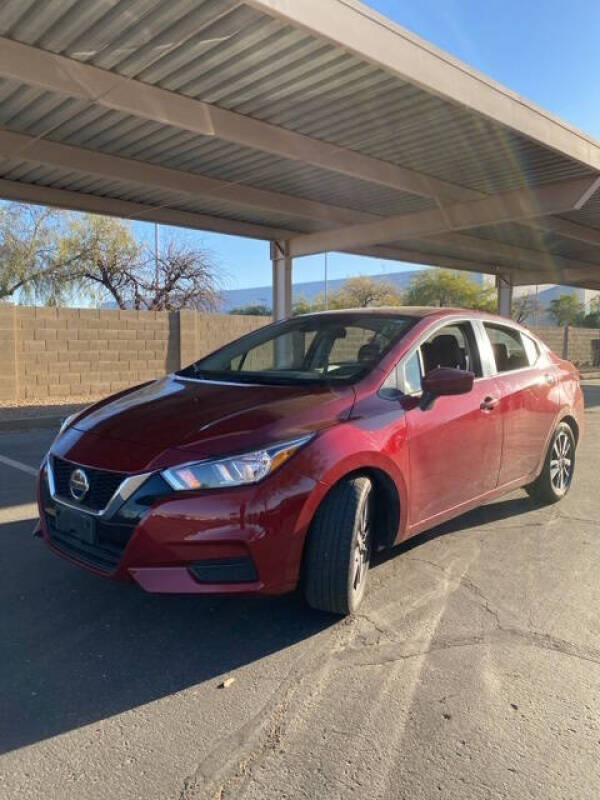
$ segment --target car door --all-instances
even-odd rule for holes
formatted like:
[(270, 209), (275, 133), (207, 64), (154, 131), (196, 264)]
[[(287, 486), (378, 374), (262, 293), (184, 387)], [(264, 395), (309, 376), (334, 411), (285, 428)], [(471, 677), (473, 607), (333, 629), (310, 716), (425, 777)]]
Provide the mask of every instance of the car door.
[(409, 393), (420, 390), (420, 377), (435, 366), (456, 367), (473, 371), (476, 377), (472, 391), (464, 395), (438, 397), (430, 409), (423, 411), (418, 406), (406, 412), (410, 468), (409, 507), (409, 526), (421, 525), (494, 489), (497, 484), (502, 448), (502, 423), (495, 404), (497, 389), (494, 378), (484, 374), (477, 335), (471, 321), (464, 320), (439, 326), (403, 360), (401, 378), (408, 381), (404, 388)]
[(535, 341), (515, 327), (494, 322), (484, 322), (482, 326), (488, 339), (495, 368), (499, 402), (498, 411), (502, 419), (504, 444), (498, 485), (504, 485), (520, 479), (525, 480), (532, 476), (541, 460), (550, 432), (560, 408), (560, 391), (557, 379), (558, 367), (550, 362), (546, 363)]

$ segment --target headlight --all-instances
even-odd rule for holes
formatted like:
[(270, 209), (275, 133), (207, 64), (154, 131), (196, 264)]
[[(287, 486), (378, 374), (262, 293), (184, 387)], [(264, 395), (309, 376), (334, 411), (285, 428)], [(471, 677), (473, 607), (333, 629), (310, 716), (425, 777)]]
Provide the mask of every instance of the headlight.
[(231, 487), (256, 483), (272, 473), (313, 437), (310, 435), (281, 443), (259, 450), (216, 460), (209, 460), (186, 464), (165, 470), (162, 474), (165, 479), (174, 490), (187, 490)]

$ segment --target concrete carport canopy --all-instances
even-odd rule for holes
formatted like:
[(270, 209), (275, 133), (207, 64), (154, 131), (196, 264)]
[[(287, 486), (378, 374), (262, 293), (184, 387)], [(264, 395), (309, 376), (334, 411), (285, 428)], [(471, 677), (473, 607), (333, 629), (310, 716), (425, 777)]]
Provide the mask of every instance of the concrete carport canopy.
[(6, 0), (0, 6), (0, 195), (8, 198), (272, 240), (275, 314), (283, 317), (290, 310), (292, 258), (332, 250), (496, 274), (502, 286), (550, 282), (600, 289), (600, 144), (354, 0), (111, 0), (107, 2), (72, 0)]

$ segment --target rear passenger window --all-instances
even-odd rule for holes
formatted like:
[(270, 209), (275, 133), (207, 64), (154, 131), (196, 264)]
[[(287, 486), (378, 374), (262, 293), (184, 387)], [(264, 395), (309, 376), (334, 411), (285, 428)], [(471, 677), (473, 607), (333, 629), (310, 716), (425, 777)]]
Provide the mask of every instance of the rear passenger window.
[(499, 373), (527, 367), (531, 364), (526, 351), (523, 339), (519, 331), (499, 325), (488, 323), (483, 323), (490, 341), (496, 365), (496, 368)]

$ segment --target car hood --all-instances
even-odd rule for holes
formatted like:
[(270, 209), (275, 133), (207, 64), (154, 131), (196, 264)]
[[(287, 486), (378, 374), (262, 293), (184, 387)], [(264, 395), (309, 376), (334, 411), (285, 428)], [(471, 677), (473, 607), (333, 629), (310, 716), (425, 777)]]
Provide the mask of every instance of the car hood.
[[(162, 379), (104, 401), (84, 411), (56, 443), (55, 452), (80, 463), (113, 469), (136, 470), (160, 467), (186, 459), (208, 457), (247, 450), (319, 430), (347, 418), (355, 401), (352, 387), (257, 385), (231, 384), (183, 379), (173, 375)], [(125, 447), (115, 447), (120, 441)]]

